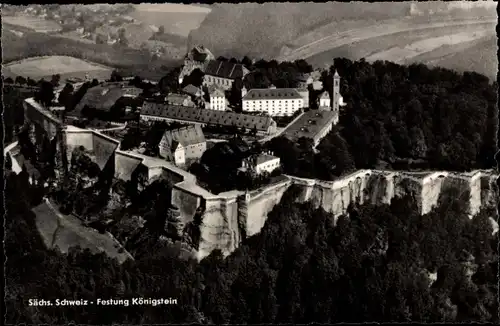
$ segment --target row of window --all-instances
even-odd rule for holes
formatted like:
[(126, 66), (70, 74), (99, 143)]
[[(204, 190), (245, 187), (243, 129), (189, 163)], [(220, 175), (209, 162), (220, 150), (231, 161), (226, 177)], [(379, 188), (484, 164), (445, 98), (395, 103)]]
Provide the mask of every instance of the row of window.
[(280, 165), (279, 161), (274, 161), (276, 162), (272, 162), (267, 164), (260, 165), (260, 170), (265, 170), (263, 169), (267, 170), (269, 169), (278, 167)]
[(294, 99), (292, 100), (257, 100), (259, 101), (251, 100), (244, 100), (245, 103), (250, 103), (254, 105), (257, 101), (260, 104), (264, 103), (263, 102), (267, 104), (270, 102), (274, 105), (277, 101), (278, 104), (280, 104), (283, 102), (285, 104), (292, 103), (303, 103), (303, 99)]
[(228, 86), (231, 85), (231, 81), (227, 79), (217, 78), (218, 77), (205, 76), (207, 81), (208, 82), (215, 83)]

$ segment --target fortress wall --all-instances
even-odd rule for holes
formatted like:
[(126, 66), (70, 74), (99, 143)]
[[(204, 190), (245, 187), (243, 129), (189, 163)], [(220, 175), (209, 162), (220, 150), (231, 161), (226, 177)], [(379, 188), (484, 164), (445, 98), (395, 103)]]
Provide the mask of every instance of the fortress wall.
[(141, 163), (142, 159), (137, 157), (132, 156), (120, 151), (115, 151), (115, 177), (122, 180), (127, 181), (131, 180), (132, 173)]
[(425, 214), (429, 212), (438, 205), (441, 193), (442, 193), (443, 187), (448, 177), (448, 173), (436, 172), (424, 178), (422, 184), (422, 214)]
[(66, 131), (66, 141), (68, 161), (71, 162), (71, 155), (74, 149), (83, 146), (87, 150), (93, 151), (93, 143), (94, 139), (92, 131), (82, 130), (83, 131)]
[(49, 139), (53, 139), (56, 134), (58, 129), (62, 127), (62, 122), (50, 112), (44, 108), (32, 98), (28, 98), (23, 102), (25, 121), (38, 125), (44, 129), (48, 133)]
[(499, 196), (499, 191), (497, 183), (498, 175), (492, 174), (494, 173), (487, 171), (489, 172), (482, 172), (480, 177), (481, 197), (481, 207), (494, 207), (498, 204)]
[(479, 213), (480, 210), (482, 205), (481, 200), (481, 177), (482, 173), (478, 172), (470, 178), (469, 184), (470, 194), (470, 211), (469, 213), (471, 217)]
[(172, 191), (172, 205), (179, 209), (180, 217), (181, 221), (185, 224), (192, 222), (195, 215), (196, 211), (202, 202), (203, 198), (184, 189), (174, 184)]
[(202, 224), (200, 227), (201, 236), (199, 245), (198, 258), (201, 259), (210, 254), (213, 250), (218, 249), (222, 251), (225, 256), (234, 251), (239, 246), (240, 234), (238, 226), (238, 210), (237, 197), (225, 198), (211, 199), (206, 201), (206, 209), (202, 217)]
[(112, 138), (99, 133), (93, 130), (92, 135), (93, 147), (92, 149), (96, 158), (96, 162), (102, 171), (106, 164), (113, 154), (118, 147), (120, 143), (119, 141)]
[(282, 196), (289, 187), (291, 182), (288, 178), (278, 183), (265, 188), (263, 190), (255, 192), (250, 195), (250, 200), (247, 206), (246, 235), (251, 236), (260, 232), (261, 229), (264, 225), (268, 214), (280, 201)]

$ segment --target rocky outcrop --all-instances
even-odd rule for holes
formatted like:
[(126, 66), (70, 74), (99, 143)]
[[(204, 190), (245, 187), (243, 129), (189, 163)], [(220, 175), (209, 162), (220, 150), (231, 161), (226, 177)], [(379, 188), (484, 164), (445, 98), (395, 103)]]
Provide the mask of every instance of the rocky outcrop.
[[(467, 202), (471, 217), (484, 207), (495, 207), (498, 196), (498, 191), (495, 181), (498, 176), (491, 171), (475, 171), (468, 173), (430, 172), (401, 172), (391, 171), (361, 170), (335, 181), (325, 181), (288, 176), (279, 182), (251, 192), (234, 191), (215, 195), (206, 192), (202, 194), (193, 189), (176, 188), (173, 203), (179, 207), (180, 220), (192, 228), (196, 223), (198, 235), (197, 252), (198, 259), (205, 257), (213, 250), (219, 249), (226, 255), (235, 250), (244, 239), (260, 232), (265, 223), (268, 214), (279, 201), (291, 184), (297, 186), (300, 191), (297, 201), (301, 202), (310, 201), (317, 207), (321, 207), (337, 216), (343, 215), (351, 204), (389, 204), (393, 198), (409, 194), (413, 196), (417, 202), (421, 214), (426, 214), (441, 201), (445, 190), (453, 189), (453, 193)], [(200, 222), (192, 223), (197, 214)]]

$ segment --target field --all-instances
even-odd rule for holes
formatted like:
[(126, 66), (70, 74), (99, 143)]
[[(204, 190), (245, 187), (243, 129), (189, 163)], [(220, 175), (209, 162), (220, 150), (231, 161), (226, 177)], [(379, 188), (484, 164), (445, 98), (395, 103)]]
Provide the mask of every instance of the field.
[(432, 57), (435, 53), (433, 52), (429, 53), (427, 58), (423, 57), (422, 60), (432, 66), (439, 66), (460, 71), (464, 69), (481, 73), (493, 80), (497, 80), (498, 68), (498, 58), (497, 53), (498, 49), (497, 42), (498, 40), (496, 35), (490, 37), (481, 39), (474, 43), (474, 45), (460, 51), (455, 51), (451, 54), (443, 55), (437, 59)]
[(28, 77), (35, 79), (45, 78), (46, 79), (55, 74), (60, 74), (63, 79), (73, 77), (85, 78), (87, 74), (90, 79), (95, 78), (101, 79), (110, 77), (112, 69), (102, 65), (67, 56), (48, 56), (46, 57), (41, 57), (31, 58), (8, 64), (3, 67), (5, 75), (10, 75)]
[(23, 60), (27, 58), (45, 56), (69, 56), (125, 71), (131, 75), (138, 75), (144, 78), (157, 80), (166, 74), (167, 70), (180, 62), (169, 59), (160, 59), (152, 61), (149, 52), (138, 49), (119, 49), (107, 44), (89, 44), (71, 39), (43, 33), (32, 32), (22, 29), (22, 35), (12, 32), (13, 28), (3, 26), (2, 38), (3, 52), (3, 62), (6, 64), (16, 61)]
[(56, 32), (60, 30), (61, 26), (55, 22), (36, 17), (25, 15), (17, 15), (15, 16), (6, 16), (2, 17), (2, 22), (10, 24), (15, 26), (19, 26), (31, 29), (37, 32), (47, 33), (50, 32)]
[(140, 4), (136, 6), (136, 11), (130, 14), (130, 16), (144, 23), (158, 27), (160, 26), (164, 26), (166, 32), (187, 37), (190, 31), (199, 27), (202, 22), (210, 11), (210, 9), (193, 6), (170, 4)]
[[(426, 64), (438, 64), (446, 68), (452, 68), (459, 71), (472, 70), (482, 73), (493, 79), (496, 75), (496, 48), (494, 44), (495, 29), (493, 24), (483, 24), (471, 26), (465, 25), (403, 32), (375, 37), (367, 37), (355, 42), (348, 42), (347, 38), (342, 45), (342, 40), (337, 40), (340, 45), (306, 58), (314, 67), (322, 67), (326, 64), (330, 64), (333, 57), (344, 57), (354, 60), (364, 58), (369, 61), (382, 60), (387, 60), (403, 64), (418, 62)], [(454, 64), (444, 58), (454, 54), (462, 56), (461, 66)], [(489, 58), (488, 63), (482, 63), (476, 60), (478, 52)], [(469, 50), (470, 58), (463, 57), (463, 52), (470, 48), (476, 48), (477, 54)], [(480, 45), (486, 46), (482, 49)]]

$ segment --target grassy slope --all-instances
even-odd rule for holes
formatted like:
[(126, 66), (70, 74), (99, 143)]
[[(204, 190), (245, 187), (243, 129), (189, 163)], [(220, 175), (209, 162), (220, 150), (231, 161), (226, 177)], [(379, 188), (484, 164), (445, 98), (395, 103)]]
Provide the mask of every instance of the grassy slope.
[(473, 46), (463, 50), (464, 51), (458, 51), (450, 55), (447, 55), (437, 60), (428, 61), (428, 64), (458, 70), (467, 70), (479, 72), (487, 76), (495, 81), (498, 73), (498, 58), (497, 53), (498, 49), (497, 44), (497, 36), (492, 36), (482, 40)]
[[(497, 39), (492, 29), (491, 35), (472, 42), (466, 42), (449, 46), (442, 46), (436, 49), (416, 56), (408, 60), (404, 60), (400, 63), (408, 63), (419, 62), (427, 64), (435, 65), (459, 71), (470, 70), (481, 73), (491, 78), (495, 78), (497, 69), (498, 61), (496, 54), (497, 49), (496, 45)], [(306, 60), (316, 67), (322, 67), (326, 63), (331, 63), (332, 58), (337, 57), (345, 57), (353, 60), (357, 60), (361, 58), (367, 58), (371, 55), (382, 52), (396, 46), (404, 48), (404, 47), (420, 40), (456, 33), (471, 31), (469, 27), (466, 26), (462, 27), (454, 27), (422, 32), (414, 32), (410, 33), (406, 32), (400, 33), (394, 35), (378, 37), (339, 47), (316, 55)], [(394, 60), (387, 52), (388, 57), (383, 60)]]
[[(366, 24), (374, 24), (383, 19), (399, 19), (409, 13), (409, 3), (386, 3), (382, 4), (354, 3), (326, 3), (322, 4), (302, 3), (273, 4), (268, 3), (264, 5), (254, 4), (242, 4), (236, 5), (226, 4), (216, 5), (199, 28), (191, 32), (189, 47), (199, 44), (206, 45), (215, 55), (236, 56), (249, 55), (253, 57), (273, 58), (278, 56), (283, 46), (288, 45), (292, 48), (338, 31), (366, 26)], [(440, 60), (431, 62), (422, 55), (416, 56), (425, 63), (433, 63), (458, 70), (471, 69), (492, 77), (492, 67), (496, 67), (495, 49), (490, 41), (472, 46), (469, 51), (466, 45), (451, 46), (448, 50), (439, 49), (443, 56), (432, 58)], [(412, 40), (426, 38), (419, 32), (414, 35), (402, 34), (396, 37), (376, 38), (340, 47), (307, 59), (317, 66), (322, 66), (326, 63), (330, 63), (332, 57), (342, 56), (354, 59), (365, 57), (377, 51), (381, 51), (400, 44), (411, 44)], [(436, 21), (459, 18), (468, 19), (485, 15), (484, 9), (466, 10), (459, 12), (445, 12), (438, 15), (411, 18), (417, 22)], [(420, 4), (416, 4), (424, 10), (429, 8), (444, 9), (447, 4)], [(450, 30), (444, 29), (437, 34), (457, 32), (455, 27)], [(455, 50), (455, 62), (449, 62), (448, 57)], [(488, 53), (481, 60), (477, 53)], [(433, 50), (435, 56), (439, 50)], [(429, 35), (435, 37), (440, 35)]]
[(373, 4), (365, 3), (288, 3), (284, 4), (278, 3), (255, 4), (246, 3), (237, 5), (227, 4), (216, 5), (197, 30), (192, 31), (190, 35), (192, 42), (188, 45), (202, 44), (209, 48), (216, 56), (221, 55), (239, 56), (248, 55), (268, 58), (276, 56), (283, 45), (312, 30), (332, 21), (338, 21), (360, 19), (382, 19), (397, 18), (405, 15), (408, 9), (408, 5), (404, 3)]
[(167, 33), (178, 35), (182, 37), (187, 37), (190, 31), (199, 27), (201, 23), (205, 18), (207, 14), (206, 12), (180, 12), (158, 11), (153, 11), (135, 10), (130, 16), (148, 25), (164, 26)]

